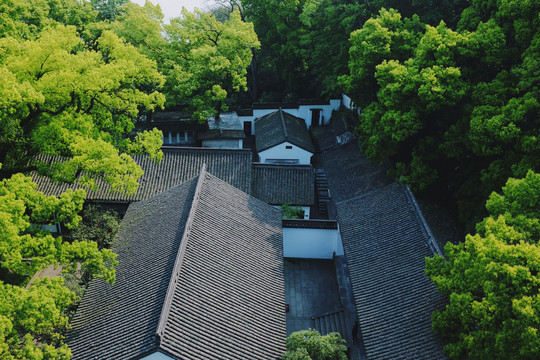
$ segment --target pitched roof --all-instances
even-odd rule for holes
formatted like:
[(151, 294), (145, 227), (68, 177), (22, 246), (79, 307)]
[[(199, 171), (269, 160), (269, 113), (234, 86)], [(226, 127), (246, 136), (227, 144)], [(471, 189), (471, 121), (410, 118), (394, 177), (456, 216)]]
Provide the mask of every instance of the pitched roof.
[[(143, 155), (133, 155), (134, 160), (143, 170), (144, 174), (139, 180), (140, 185), (134, 196), (110, 191), (110, 187), (102, 181), (98, 181), (99, 190), (86, 189), (87, 195), (86, 200), (99, 201), (130, 202), (143, 200), (182, 183), (198, 174), (203, 164), (206, 164), (209, 172), (239, 189), (248, 193), (251, 191), (251, 169), (252, 155), (249, 150), (229, 149), (163, 147), (164, 159), (158, 164)], [(42, 176), (34, 171), (30, 175), (37, 184), (37, 189), (48, 195), (59, 195), (69, 188), (73, 189), (79, 188), (78, 183), (70, 184), (52, 182), (48, 177)]]
[[(331, 190), (331, 194), (335, 201), (343, 201), (365, 193), (380, 187), (390, 184), (394, 181), (386, 175), (387, 167), (383, 165), (370, 163), (364, 154), (360, 151), (356, 140), (322, 154), (321, 157)], [(325, 131), (321, 127), (321, 131)], [(327, 137), (327, 134), (322, 135)]]
[(197, 138), (200, 140), (217, 139), (243, 139), (246, 137), (243, 130), (224, 130), (212, 129), (207, 131), (197, 134)]
[(310, 165), (277, 165), (261, 164), (253, 164), (252, 187), (252, 195), (261, 200), (273, 205), (281, 205), (287, 203), (294, 205), (310, 206), (314, 204), (314, 181), (314, 168)]
[(208, 129), (208, 123), (201, 123), (193, 119), (191, 115), (187, 112), (178, 109), (176, 110), (159, 111), (148, 115), (149, 121), (144, 124), (144, 127), (150, 129), (156, 127), (161, 130), (172, 131), (182, 131), (186, 130), (197, 131), (203, 131)]
[(415, 208), (414, 200), (408, 196), (407, 189), (402, 185), (394, 183), (361, 195), (337, 203), (338, 218), (353, 291), (360, 328), (364, 341), (368, 359), (444, 359), (442, 348), (444, 344), (431, 330), (431, 317), (433, 310), (444, 308), (445, 300), (425, 274), (425, 257), (434, 256), (429, 243), (430, 236)]
[(158, 350), (178, 359), (226, 358), (235, 359), (277, 359), (283, 354), (286, 334), (285, 323), (281, 217), (281, 212), (203, 171), (198, 177), (149, 199), (130, 206), (113, 248), (118, 254), (117, 280), (113, 287), (100, 280), (92, 281), (72, 321), (72, 330), (68, 333), (67, 342), (73, 353), (73, 359), (127, 359), (138, 358)]
[(280, 144), (284, 142), (288, 142), (297, 146), (311, 153), (315, 153), (315, 151), (311, 138), (304, 120), (279, 109), (279, 110), (261, 117), (255, 120), (256, 150), (259, 152)]

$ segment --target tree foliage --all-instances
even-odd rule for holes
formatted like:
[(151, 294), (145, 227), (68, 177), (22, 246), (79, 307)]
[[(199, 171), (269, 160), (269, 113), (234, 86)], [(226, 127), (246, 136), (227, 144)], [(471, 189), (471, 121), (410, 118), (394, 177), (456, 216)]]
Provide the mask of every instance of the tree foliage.
[[(61, 237), (54, 237), (47, 231), (41, 229), (40, 224), (53, 224), (61, 222), (68, 228), (76, 226), (82, 220), (78, 214), (82, 207), (85, 195), (84, 190), (67, 191), (59, 197), (47, 196), (36, 190), (36, 185), (30, 178), (20, 174), (16, 174), (0, 182), (0, 260), (0, 266), (4, 272), (24, 278), (50, 265), (62, 265), (65, 271), (73, 272), (80, 271), (84, 273), (86, 281), (97, 276), (113, 284), (115, 278), (116, 254), (107, 249), (99, 250), (96, 242), (83, 239), (67, 242)], [(68, 325), (67, 308), (75, 301), (76, 295), (66, 288), (62, 278), (36, 280), (28, 289), (0, 282), (0, 354), (2, 359), (70, 359), (70, 350), (62, 341), (62, 333)]]
[(370, 159), (378, 161), (388, 157), (396, 163), (395, 175), (417, 190), (425, 189), (435, 182), (438, 188), (449, 189), (460, 205), (463, 219), (474, 219), (478, 209), (474, 204), (502, 185), (509, 176), (524, 177), (528, 169), (538, 169), (540, 154), (538, 138), (540, 103), (538, 62), (540, 51), (540, 21), (537, 15), (540, 8), (538, 3), (514, 1), (495, 2), (476, 0), (462, 13), (457, 30), (452, 30), (443, 21), (436, 26), (426, 25), (416, 16), (404, 20), (396, 10), (381, 10), (379, 15), (367, 21), (362, 28), (352, 33), (349, 65), (350, 75), (339, 78), (345, 90), (362, 109), (358, 131), (361, 145)]
[[(83, 41), (86, 37), (75, 25), (67, 26), (53, 19), (63, 17), (51, 12), (60, 8), (49, 6), (51, 13), (44, 12), (35, 26), (27, 26), (23, 12), (12, 14), (7, 11), (0, 14), (7, 17), (13, 15), (11, 31), (5, 31), (0, 41), (0, 95), (0, 158), (6, 170), (12, 172), (26, 168), (29, 158), (38, 153), (64, 156), (67, 160), (51, 169), (51, 176), (57, 180), (71, 181), (82, 171), (88, 184), (92, 185), (96, 176), (104, 176), (116, 190), (135, 191), (141, 172), (129, 155), (144, 150), (153, 158), (160, 160), (161, 135), (158, 131), (148, 132), (130, 141), (126, 136), (134, 127), (134, 121), (140, 110), (150, 111), (163, 105), (164, 97), (158, 91), (164, 80), (155, 63), (110, 31), (102, 31), (94, 38)], [(86, 7), (77, 8), (78, 2), (65, 0), (62, 4), (68, 4), (82, 12)], [(18, 36), (13, 29), (25, 29), (24, 37)], [(42, 1), (48, 4), (57, 4), (54, 0)]]
[(64, 193), (59, 197), (47, 196), (40, 192), (36, 191), (36, 184), (32, 182), (30, 178), (20, 174), (15, 174), (11, 178), (2, 180), (0, 184), (0, 226), (2, 230), (0, 238), (0, 266), (5, 269), (16, 274), (23, 275), (31, 274), (49, 265), (63, 264), (67, 269), (74, 270), (79, 262), (91, 277), (101, 277), (113, 283), (115, 274), (114, 270), (116, 255), (109, 250), (99, 250), (96, 242), (84, 240), (70, 242), (64, 242), (61, 237), (54, 237), (47, 231), (41, 229), (38, 224), (54, 224), (62, 222), (67, 228), (77, 226), (81, 219), (78, 213), (82, 208), (85, 195), (84, 190), (68, 191)]
[[(123, 11), (108, 28), (136, 47), (141, 52), (157, 62), (160, 72), (166, 76), (166, 82), (163, 91), (167, 101), (167, 106), (182, 106), (187, 111), (193, 114), (196, 120), (205, 121), (211, 116), (218, 116), (220, 112), (227, 110), (227, 105), (234, 94), (246, 90), (247, 82), (246, 76), (252, 57), (252, 50), (260, 45), (253, 28), (253, 24), (243, 21), (240, 11), (236, 10), (221, 16), (219, 21), (213, 14), (196, 10), (192, 13), (183, 8), (181, 16), (170, 20), (170, 24), (164, 24), (161, 8), (148, 2), (142, 7), (131, 2), (122, 7)], [(237, 9), (236, 5), (231, 9)]]
[(29, 289), (5, 284), (0, 280), (0, 341), (0, 358), (7, 360), (23, 359), (34, 360), (48, 359), (53, 360), (70, 359), (71, 352), (63, 341), (60, 332), (68, 326), (68, 318), (63, 310), (73, 303), (75, 296), (64, 286), (62, 278), (47, 278), (36, 281)]
[(257, 0), (241, 0), (247, 19), (255, 23), (255, 29), (261, 41), (261, 50), (256, 53), (257, 67), (257, 87), (262, 90), (262, 100), (280, 101), (301, 98), (317, 98), (321, 96), (339, 96), (341, 90), (337, 82), (338, 76), (347, 73), (348, 46), (347, 41), (352, 31), (357, 29), (382, 7), (396, 9), (410, 18), (416, 13), (422, 21), (436, 26), (443, 19), (452, 26), (456, 24), (463, 9), (469, 4), (467, 0), (438, 1), (434, 0), (375, 0), (369, 1), (315, 0), (279, 1)]
[(96, 205), (88, 205), (84, 210), (81, 216), (82, 220), (77, 226), (70, 230), (63, 236), (71, 241), (76, 241), (87, 240), (96, 242), (99, 248), (109, 248), (113, 241), (116, 234), (120, 227), (120, 220), (117, 212), (109, 209), (108, 210)]
[(433, 330), (449, 341), (445, 349), (450, 357), (456, 359), (536, 359), (540, 351), (540, 277), (539, 217), (540, 213), (540, 174), (529, 171), (524, 179), (509, 179), (501, 195), (494, 193), (490, 196), (486, 206), (491, 215), (477, 225), (477, 235), (468, 235), (465, 242), (457, 245), (447, 244), (445, 248), (447, 259), (437, 256), (426, 260), (426, 272), (441, 292), (448, 296), (449, 303), (444, 311), (436, 311), (433, 316)]
[(347, 359), (345, 342), (339, 333), (332, 333), (322, 336), (317, 330), (303, 330), (292, 333), (287, 339), (286, 344), (287, 352), (283, 355), (282, 359), (287, 360), (345, 360)]
[(163, 71), (167, 76), (166, 92), (169, 104), (186, 104), (197, 120), (204, 121), (211, 116), (218, 116), (220, 112), (227, 110), (226, 99), (233, 93), (247, 90), (246, 74), (252, 58), (252, 48), (257, 48), (259, 43), (252, 24), (243, 21), (238, 10), (230, 14), (230, 19), (222, 23), (210, 14), (196, 10), (193, 14), (183, 8), (181, 17), (171, 19), (170, 24), (165, 26), (169, 44), (167, 55), (162, 67)]
[(293, 206), (289, 203), (286, 203), (281, 205), (281, 209), (283, 213), (283, 218), (286, 219), (303, 219), (304, 217), (304, 212), (302, 208), (298, 206)]

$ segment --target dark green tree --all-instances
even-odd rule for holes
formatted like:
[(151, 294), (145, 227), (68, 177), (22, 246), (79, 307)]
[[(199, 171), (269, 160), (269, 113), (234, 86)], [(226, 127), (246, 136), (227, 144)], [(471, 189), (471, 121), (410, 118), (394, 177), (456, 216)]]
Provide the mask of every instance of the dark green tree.
[(461, 210), (462, 219), (476, 222), (481, 211), (479, 200), (502, 185), (509, 176), (523, 177), (529, 169), (538, 169), (540, 156), (537, 133), (539, 128), (540, 96), (537, 84), (540, 79), (538, 73), (540, 25), (537, 15), (540, 8), (538, 3), (507, 2), (499, 3), (477, 0), (463, 12), (458, 28), (455, 32), (442, 22), (437, 26), (423, 25), (419, 18), (403, 19), (397, 11), (383, 9), (378, 16), (367, 21), (361, 29), (352, 33), (349, 65), (350, 75), (340, 78), (344, 89), (362, 109), (358, 130), (361, 146), (371, 160), (379, 161), (389, 157), (395, 164), (395, 176), (418, 190), (429, 188), (438, 193), (449, 190)]
[(167, 98), (168, 105), (185, 105), (189, 111), (193, 113), (195, 119), (205, 121), (212, 116), (217, 116), (228, 109), (226, 102), (227, 97), (234, 93), (247, 90), (247, 70), (252, 60), (252, 49), (259, 46), (259, 42), (253, 28), (253, 24), (243, 21), (238, 10), (231, 13), (229, 19), (222, 23), (210, 14), (196, 10), (193, 14), (184, 8), (180, 17), (171, 19), (171, 24), (165, 25), (168, 41), (168, 46), (165, 60), (161, 64), (162, 71), (167, 77), (165, 91)]
[(105, 209), (98, 205), (87, 205), (84, 209), (81, 215), (81, 220), (75, 228), (68, 229), (67, 233), (62, 236), (71, 242), (74, 241), (88, 240), (98, 243), (98, 249), (109, 248), (113, 241), (120, 227), (120, 219), (118, 214), (116, 211), (109, 209)]
[(122, 14), (122, 5), (123, 5), (129, 2), (129, 0), (89, 0), (93, 8), (98, 11), (98, 20), (108, 20), (115, 21), (116, 17)]

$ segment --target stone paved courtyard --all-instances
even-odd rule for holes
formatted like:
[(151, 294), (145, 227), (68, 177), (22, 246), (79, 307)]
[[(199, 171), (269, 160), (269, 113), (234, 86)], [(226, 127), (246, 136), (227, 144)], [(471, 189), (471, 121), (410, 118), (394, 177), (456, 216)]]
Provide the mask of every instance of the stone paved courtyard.
[(287, 315), (287, 335), (299, 330), (307, 329), (313, 327), (311, 317), (322, 315), (340, 309), (340, 303), (335, 268), (333, 260), (293, 259), (284, 259), (286, 303), (290, 305)]

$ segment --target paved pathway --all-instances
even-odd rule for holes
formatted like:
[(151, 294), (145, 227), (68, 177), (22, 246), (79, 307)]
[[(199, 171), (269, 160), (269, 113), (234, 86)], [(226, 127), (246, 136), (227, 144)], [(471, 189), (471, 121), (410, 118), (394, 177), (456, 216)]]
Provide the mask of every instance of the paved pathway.
[(286, 286), (285, 285), (286, 297), (286, 303), (289, 304), (289, 311), (287, 314), (287, 336), (293, 332), (306, 329), (314, 328), (310, 318), (341, 309), (334, 264), (333, 260), (293, 259), (284, 259)]
[(342, 337), (348, 341), (347, 345), (350, 349), (350, 359), (357, 360), (366, 360), (361, 335), (354, 344), (351, 340), (353, 324), (356, 318), (346, 263), (343, 257), (337, 257), (335, 262), (331, 260), (299, 259), (284, 259), (286, 302), (290, 306), (287, 315), (287, 335), (297, 331), (316, 327), (312, 318), (344, 309), (345, 313), (346, 323), (343, 327), (347, 329), (346, 333), (342, 333)]

